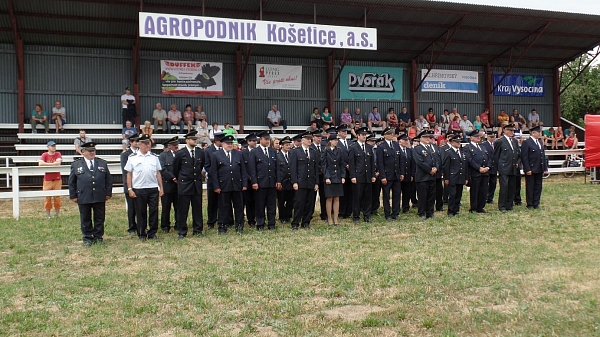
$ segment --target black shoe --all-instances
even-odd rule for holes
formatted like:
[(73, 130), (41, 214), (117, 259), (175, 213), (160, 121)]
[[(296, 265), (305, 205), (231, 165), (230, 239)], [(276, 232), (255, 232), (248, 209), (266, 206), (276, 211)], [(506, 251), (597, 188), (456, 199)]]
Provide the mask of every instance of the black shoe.
[(186, 239), (184, 238), (187, 236), (183, 235), (178, 235), (178, 240)]
[(428, 219), (433, 218), (434, 218), (434, 215), (430, 215), (425, 217)]
[(333, 224), (333, 226), (339, 226), (339, 224)]
[(506, 213), (508, 211), (505, 209), (500, 209), (501, 214), (502, 213)]
[(212, 229), (214, 229), (215, 225), (214, 227), (214, 224), (208, 224), (207, 227), (209, 230)]
[(534, 209), (534, 206), (526, 206), (527, 209)]
[(365, 217), (364, 220), (365, 223), (371, 223), (372, 222), (370, 217)]
[(166, 234), (170, 232), (170, 229), (166, 228), (162, 228), (164, 229), (161, 229), (163, 233), (165, 233)]
[(522, 206), (522, 202), (515, 202), (514, 205), (517, 206)]
[(476, 210), (469, 210), (469, 213), (476, 213)]
[(398, 218), (398, 216), (391, 216), (392, 221), (393, 220), (397, 220)]
[(320, 219), (324, 221), (327, 221), (328, 220), (326, 216), (325, 217), (321, 216)]
[(294, 231), (300, 230), (298, 229), (300, 228), (296, 225), (297, 226), (293, 226), (292, 229)]
[(419, 217), (421, 220), (425, 220), (426, 218), (426, 216), (421, 216)]
[(488, 204), (492, 204), (493, 202), (493, 200), (487, 200), (486, 203)]
[(403, 210), (402, 213), (405, 214), (409, 213), (411, 211), (407, 210)]
[(92, 242), (90, 241), (83, 241), (83, 245), (87, 247), (88, 247), (92, 246)]
[(257, 225), (256, 228), (258, 231), (263, 231), (265, 230), (265, 226), (263, 225)]
[(388, 221), (394, 219), (390, 216), (386, 216), (385, 219), (388, 220)]
[(457, 214), (452, 213), (448, 213), (448, 217), (453, 217)]
[(356, 223), (354, 224), (359, 223), (360, 219), (358, 218), (353, 218), (353, 223)]
[(236, 229), (235, 229), (237, 233), (241, 233), (239, 234), (243, 233), (243, 226), (236, 226)]
[(274, 225), (268, 225), (267, 229), (270, 230), (275, 230), (276, 228), (276, 226)]
[(131, 235), (137, 235), (137, 232), (136, 231), (132, 231), (128, 230), (128, 234)]
[(158, 240), (158, 237), (156, 236), (148, 236), (148, 238), (146, 239), (151, 240)]
[(487, 211), (483, 209), (482, 210), (478, 210), (477, 213), (487, 213)]
[(137, 238), (141, 241), (146, 241), (147, 239), (147, 237), (143, 236), (141, 236)]

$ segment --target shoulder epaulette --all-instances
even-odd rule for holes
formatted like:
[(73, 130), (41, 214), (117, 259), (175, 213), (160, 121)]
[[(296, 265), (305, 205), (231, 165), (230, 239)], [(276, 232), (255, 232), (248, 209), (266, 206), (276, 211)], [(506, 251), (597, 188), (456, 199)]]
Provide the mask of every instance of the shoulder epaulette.
[(80, 161), (82, 158), (83, 157), (77, 157), (79, 158), (75, 158), (73, 161), (73, 163)]
[(447, 148), (443, 151), (447, 152), (451, 149), (449, 148)]
[(128, 156), (131, 157), (138, 155), (135, 153), (133, 153)]

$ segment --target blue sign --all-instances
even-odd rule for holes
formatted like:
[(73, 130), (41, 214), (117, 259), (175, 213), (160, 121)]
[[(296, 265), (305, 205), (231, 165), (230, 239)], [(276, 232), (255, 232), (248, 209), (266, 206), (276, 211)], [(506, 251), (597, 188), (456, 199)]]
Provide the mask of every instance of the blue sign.
[[(494, 95), (499, 96), (511, 96), (534, 97), (541, 97), (545, 96), (545, 80), (544, 76), (528, 75), (507, 75), (494, 89)], [(501, 74), (494, 74), (494, 85), (502, 79), (503, 75)]]
[(357, 99), (364, 100), (402, 100), (402, 88), (403, 68), (383, 67), (345, 66), (342, 71), (340, 77), (340, 99), (348, 99), (353, 100)]

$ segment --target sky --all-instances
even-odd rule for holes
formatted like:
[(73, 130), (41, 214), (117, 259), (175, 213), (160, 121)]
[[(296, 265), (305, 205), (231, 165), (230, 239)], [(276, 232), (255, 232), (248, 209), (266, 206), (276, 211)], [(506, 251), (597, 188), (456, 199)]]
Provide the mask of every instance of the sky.
[(600, 15), (600, 0), (573, 0), (569, 1), (561, 0), (437, 0), (440, 1), (471, 4), (484, 5), (488, 5), (504, 7), (525, 8), (574, 13)]

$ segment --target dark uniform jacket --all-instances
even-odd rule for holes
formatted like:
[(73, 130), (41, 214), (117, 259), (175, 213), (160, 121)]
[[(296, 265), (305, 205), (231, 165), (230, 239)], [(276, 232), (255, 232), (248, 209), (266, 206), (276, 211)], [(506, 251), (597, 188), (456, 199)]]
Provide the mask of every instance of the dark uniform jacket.
[(324, 152), (321, 158), (321, 168), (323, 172), (323, 182), (324, 184), (326, 179), (330, 179), (331, 183), (342, 183), (341, 179), (346, 177), (346, 163), (344, 160), (343, 150), (337, 147), (332, 149), (328, 147)]
[(223, 149), (212, 152), (211, 164), (209, 174), (212, 178), (212, 187), (215, 189), (221, 189), (222, 192), (241, 192), (244, 187), (248, 188), (248, 177), (241, 152), (234, 150), (230, 151), (231, 157), (231, 161), (228, 159), (225, 151)]
[(310, 158), (307, 157), (302, 146), (301, 146), (290, 151), (290, 159), (291, 181), (292, 185), (297, 183), (299, 188), (314, 189), (314, 186), (319, 183), (318, 173), (320, 168), (320, 165), (318, 153), (312, 148), (308, 147)]
[[(318, 157), (318, 161), (319, 165), (321, 165), (321, 160), (325, 150), (325, 144), (324, 146), (322, 142), (317, 148), (317, 145), (313, 143), (313, 144), (310, 145), (310, 149), (311, 147), (317, 153)], [(320, 178), (324, 177), (323, 176), (322, 168), (320, 166), (319, 172), (320, 183), (324, 183), (324, 180)]]
[[(436, 179), (442, 179), (443, 173), (442, 165), (443, 163), (443, 155), (444, 149), (440, 147), (436, 144), (431, 144), (431, 146), (435, 151), (433, 154), (436, 161), (436, 166), (438, 170), (436, 174)], [(444, 145), (448, 147), (450, 146), (448, 145)]]
[(249, 186), (251, 183), (250, 178), (251, 180), (251, 175), (249, 174), (250, 170), (250, 151), (254, 150), (252, 149), (246, 148), (241, 151), (243, 163), (244, 163), (247, 174), (248, 184)]
[(214, 144), (212, 144), (204, 150), (205, 158), (205, 165), (204, 163), (205, 170), (208, 174), (207, 181), (207, 190), (212, 192), (215, 188), (211, 185), (212, 183), (211, 176), (210, 178), (211, 164), (212, 154), (216, 152), (217, 150)]
[(391, 181), (396, 180), (400, 181), (402, 175), (404, 175), (403, 169), (405, 169), (404, 165), (401, 165), (400, 146), (397, 142), (391, 140), (392, 148), (388, 145), (387, 141), (383, 141), (377, 148), (376, 151), (377, 167), (379, 174), (379, 179), (386, 179)]
[(124, 169), (130, 155), (134, 153), (132, 149), (128, 148), (126, 151), (121, 153), (120, 156), (120, 161), (122, 173), (122, 180), (123, 184), (124, 192), (127, 196), (128, 191), (126, 190), (128, 189), (127, 182), (127, 171)]
[(412, 177), (414, 180), (416, 167), (413, 158), (413, 148), (406, 148), (406, 156), (404, 152), (400, 146), (400, 164), (402, 167), (402, 171), (404, 175), (404, 179), (403, 182), (411, 182)]
[(202, 194), (202, 182), (203, 184), (202, 172), (205, 162), (205, 156), (204, 152), (201, 148), (197, 147), (194, 148), (195, 158), (190, 158), (190, 153), (187, 146), (179, 150), (176, 154), (173, 166), (173, 174), (177, 177), (178, 193), (180, 195), (198, 195)]
[(498, 173), (505, 175), (517, 175), (519, 172), (519, 166), (520, 148), (517, 141), (513, 139), (509, 140), (512, 142), (512, 149), (507, 137), (504, 136), (496, 140), (494, 147), (494, 157), (493, 159), (497, 169)]
[(524, 173), (530, 171), (534, 174), (542, 173), (548, 170), (546, 164), (545, 155), (545, 151), (542, 144), (541, 149), (538, 143), (541, 140), (535, 141), (533, 137), (532, 137), (522, 142), (521, 151), (521, 159)]
[(169, 151), (163, 152), (159, 156), (159, 161), (161, 165), (162, 170), (161, 171), (161, 176), (163, 181), (163, 185), (164, 193), (171, 193), (177, 191), (177, 184), (172, 181), (175, 176), (173, 173), (173, 167), (174, 157), (173, 153), (170, 149)]
[(467, 167), (467, 160), (464, 153), (459, 149), (459, 153), (456, 153), (456, 150), (451, 146), (445, 149), (443, 157), (444, 157), (443, 168), (444, 179), (449, 181), (449, 185), (464, 185), (469, 178), (469, 171)]
[(480, 144), (480, 146), (486, 153), (488, 157), (488, 166), (490, 169), (488, 172), (489, 175), (496, 175), (497, 173), (497, 169), (493, 159), (494, 155), (494, 149), (492, 145), (491, 145), (489, 141), (485, 141)]
[(356, 178), (358, 183), (371, 183), (371, 179), (375, 177), (375, 165), (372, 146), (364, 143), (365, 151), (363, 151), (361, 145), (357, 142), (351, 146), (348, 154), (349, 174), (350, 179)]
[(277, 180), (282, 184), (282, 189), (288, 191), (293, 189), (291, 181), (291, 171), (289, 162), (291, 149), (287, 154), (288, 160), (286, 161), (285, 157), (282, 151), (277, 154), (278, 162), (278, 176)]
[(478, 171), (482, 167), (489, 167), (490, 160), (487, 153), (481, 145), (480, 146), (481, 150), (471, 143), (470, 143), (464, 147), (464, 151), (469, 168), (469, 172), (470, 176), (474, 178), (482, 176), (488, 176), (489, 171), (483, 174)]
[(435, 180), (437, 176), (432, 176), (430, 173), (434, 167), (440, 169), (437, 165), (436, 158), (432, 154), (425, 146), (421, 144), (413, 148), (413, 156), (415, 167), (415, 182), (422, 182)]
[(72, 163), (68, 182), (69, 190), (69, 199), (77, 199), (78, 204), (90, 204), (94, 203), (105, 202), (107, 196), (112, 196), (113, 180), (108, 168), (106, 161), (95, 157), (94, 162), (94, 169), (92, 173), (84, 159), (79, 159)]
[(248, 164), (249, 170), (248, 174), (250, 174), (251, 184), (258, 184), (259, 188), (275, 188), (277, 182), (279, 182), (277, 175), (277, 166), (278, 164), (276, 151), (272, 147), (267, 147), (268, 157), (265, 154), (260, 146), (258, 146), (251, 151), (250, 150), (249, 165)]

